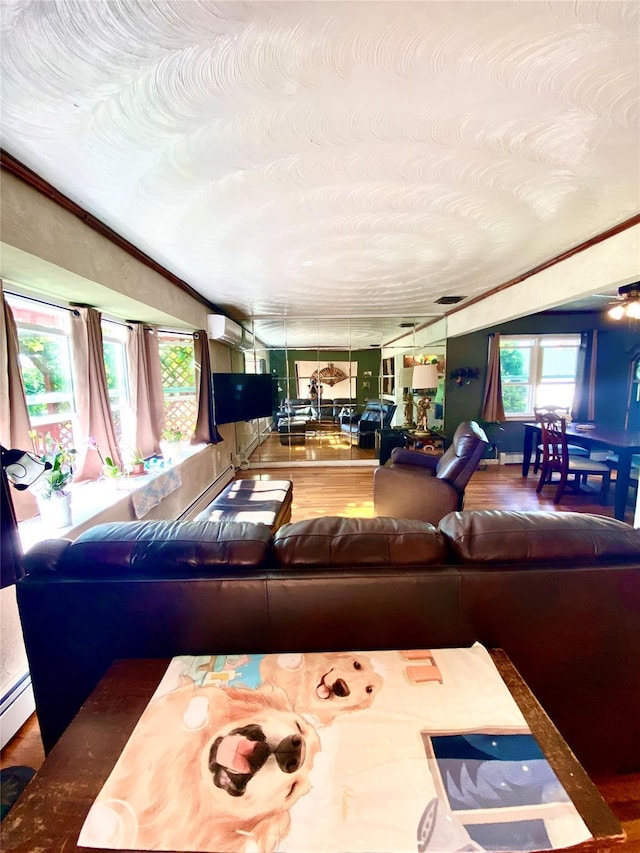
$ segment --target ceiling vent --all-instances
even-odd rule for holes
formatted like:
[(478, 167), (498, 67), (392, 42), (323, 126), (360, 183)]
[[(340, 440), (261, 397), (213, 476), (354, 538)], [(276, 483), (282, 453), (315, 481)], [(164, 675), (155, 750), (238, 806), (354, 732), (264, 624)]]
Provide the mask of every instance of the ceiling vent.
[(215, 315), (211, 314), (207, 316), (207, 331), (209, 339), (215, 340), (226, 344), (232, 347), (239, 347), (242, 341), (242, 327), (237, 323), (223, 315)]
[(455, 304), (463, 300), (466, 296), (443, 296), (435, 301), (435, 304), (440, 304), (444, 305)]

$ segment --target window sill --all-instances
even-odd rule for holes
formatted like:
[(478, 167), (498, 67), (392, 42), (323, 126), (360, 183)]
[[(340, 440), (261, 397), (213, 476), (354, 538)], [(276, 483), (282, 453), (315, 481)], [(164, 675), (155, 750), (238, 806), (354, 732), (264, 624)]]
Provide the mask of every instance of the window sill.
[(159, 474), (174, 469), (180, 469), (184, 463), (194, 456), (204, 451), (210, 445), (200, 445), (187, 448), (180, 460), (167, 464), (159, 465), (156, 470), (143, 475), (125, 477), (115, 480), (88, 481), (71, 485), (72, 524), (67, 527), (58, 528), (47, 525), (39, 515), (19, 523), (18, 528), (23, 551), (27, 551), (37, 543), (46, 539), (63, 538), (74, 539), (84, 530), (100, 522), (99, 516), (118, 504), (122, 504), (122, 512), (118, 515), (128, 515), (132, 494), (143, 489)]

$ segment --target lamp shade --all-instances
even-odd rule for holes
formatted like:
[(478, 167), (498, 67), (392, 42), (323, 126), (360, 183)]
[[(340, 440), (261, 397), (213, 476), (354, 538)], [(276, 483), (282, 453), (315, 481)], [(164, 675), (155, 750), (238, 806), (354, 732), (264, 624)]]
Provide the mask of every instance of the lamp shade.
[(412, 388), (413, 368), (411, 367), (402, 367), (400, 373), (400, 378), (399, 384), (401, 388)]
[(425, 389), (436, 388), (438, 384), (438, 374), (436, 364), (424, 364), (413, 367), (412, 387), (415, 389)]
[(19, 449), (12, 449), (8, 450), (3, 447), (1, 452), (2, 466), (5, 471), (7, 478), (14, 486), (19, 491), (25, 490), (35, 483), (44, 471), (52, 468), (51, 463), (43, 461), (33, 454)]

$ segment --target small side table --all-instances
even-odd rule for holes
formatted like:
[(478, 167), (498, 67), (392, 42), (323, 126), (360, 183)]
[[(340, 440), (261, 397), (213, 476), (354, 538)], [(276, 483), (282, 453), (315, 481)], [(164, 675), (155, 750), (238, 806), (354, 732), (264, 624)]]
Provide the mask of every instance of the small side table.
[(382, 467), (390, 458), (392, 450), (396, 447), (406, 447), (406, 442), (408, 435), (407, 428), (397, 428), (376, 429), (375, 438), (375, 444), (379, 463)]
[(431, 455), (441, 455), (444, 451), (444, 438), (441, 434), (425, 431), (409, 430), (406, 436), (406, 447), (410, 449), (420, 450)]

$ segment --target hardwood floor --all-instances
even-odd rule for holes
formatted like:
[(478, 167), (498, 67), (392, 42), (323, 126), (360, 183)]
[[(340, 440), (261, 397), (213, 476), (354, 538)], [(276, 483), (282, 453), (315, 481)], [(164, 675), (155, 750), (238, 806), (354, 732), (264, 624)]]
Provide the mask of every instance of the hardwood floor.
[[(372, 486), (372, 466), (350, 466), (340, 467), (322, 466), (304, 467), (295, 465), (275, 468), (257, 467), (238, 472), (237, 476), (245, 478), (290, 479), (294, 483), (292, 521), (326, 515), (373, 517)], [(475, 472), (465, 490), (465, 509), (506, 509), (586, 512), (613, 517), (612, 493), (606, 506), (600, 505), (598, 491), (600, 484), (595, 478), (589, 495), (579, 495), (567, 490), (557, 506), (552, 500), (555, 490), (553, 486), (545, 486), (539, 496), (536, 492), (537, 476), (522, 477), (520, 465), (489, 465)], [(633, 509), (629, 505), (625, 519), (630, 524), (633, 520)]]
[[(292, 521), (327, 515), (373, 517), (372, 486), (372, 466), (319, 467), (257, 467), (238, 472), (238, 478), (289, 479), (294, 483), (293, 494)], [(554, 488), (545, 488), (540, 496), (535, 491), (537, 477), (522, 478), (519, 465), (488, 465), (485, 469), (476, 471), (466, 489), (465, 509), (559, 510), (595, 513), (613, 517), (612, 505), (603, 507), (598, 503), (597, 482), (592, 496), (582, 496), (566, 492), (560, 504), (554, 505), (552, 501)], [(618, 848), (625, 853), (640, 853), (640, 773), (620, 776), (595, 776), (594, 781), (603, 797), (621, 822), (627, 834), (627, 842)], [(37, 722), (34, 715), (0, 753), (0, 767), (22, 764), (38, 769), (44, 758)], [(625, 520), (632, 522), (633, 512), (630, 506)]]

